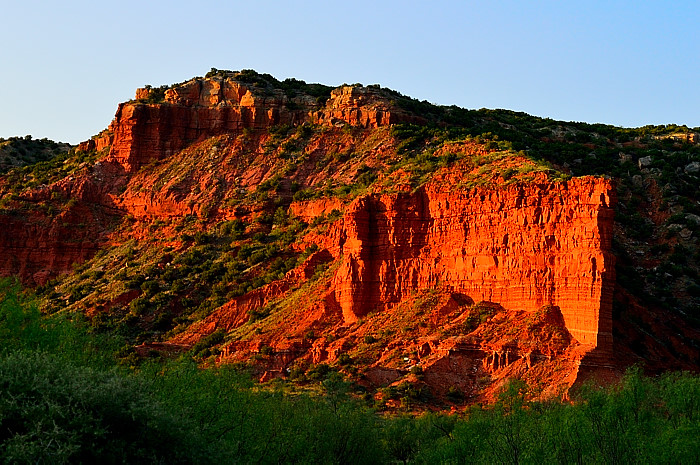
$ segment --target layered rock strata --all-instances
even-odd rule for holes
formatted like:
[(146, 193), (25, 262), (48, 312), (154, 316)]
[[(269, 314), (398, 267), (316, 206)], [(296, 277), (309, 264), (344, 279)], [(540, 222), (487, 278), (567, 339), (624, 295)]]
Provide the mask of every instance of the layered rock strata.
[(335, 277), (335, 292), (346, 322), (352, 322), (372, 311), (389, 309), (416, 290), (446, 285), (476, 301), (496, 302), (508, 309), (533, 311), (548, 303), (561, 309), (568, 330), (581, 343), (611, 351), (612, 301), (614, 285), (614, 258), (611, 251), (615, 189), (609, 180), (597, 178), (581, 178), (563, 182), (544, 182), (458, 191), (439, 183), (431, 183), (414, 193), (391, 195), (370, 195), (356, 199), (348, 208), (343, 219), (326, 243), (343, 261)]
[(78, 205), (62, 212), (53, 219), (37, 213), (21, 214), (14, 212), (0, 212), (0, 220), (3, 226), (0, 230), (0, 276), (18, 275), (26, 285), (41, 285), (53, 278), (72, 269), (73, 264), (80, 263), (94, 255), (100, 246), (100, 240), (111, 218), (108, 212), (93, 208)]
[[(331, 304), (337, 304), (347, 325), (375, 310), (388, 311), (417, 291), (444, 286), (475, 301), (497, 302), (506, 309), (532, 311), (550, 303), (560, 308), (567, 328), (579, 343), (608, 352), (612, 348), (611, 325), (614, 266), (611, 248), (615, 191), (609, 179), (585, 178), (556, 183), (542, 178), (535, 182), (457, 190), (450, 180), (435, 180), (413, 192), (364, 195), (345, 207), (334, 202), (319, 207), (321, 212), (344, 209), (344, 217), (323, 237), (315, 240), (341, 262), (332, 282)], [(290, 98), (282, 90), (261, 90), (230, 77), (195, 79), (166, 91), (163, 103), (145, 103), (152, 91), (147, 89), (137, 90), (137, 100), (121, 104), (107, 132), (82, 147), (89, 150), (110, 147), (110, 153), (91, 177), (112, 188), (104, 189), (90, 183), (74, 181), (53, 186), (51, 192), (58, 190), (82, 201), (105, 206), (113, 196), (116, 177), (126, 178), (148, 163), (173, 155), (195, 141), (248, 129), (256, 131), (283, 124), (295, 125), (306, 122), (329, 125), (351, 124), (369, 129), (401, 122), (421, 122), (420, 117), (402, 111), (377, 89), (346, 86), (333, 90), (327, 102), (320, 103), (306, 94)], [(27, 238), (3, 237), (0, 241), (23, 252), (0, 251), (15, 261), (8, 261), (1, 272), (38, 276), (33, 280), (40, 282), (45, 271), (49, 274), (70, 269), (70, 261), (81, 261), (93, 254), (104, 225), (83, 235), (60, 228), (71, 223), (56, 216), (52, 221), (17, 221)], [(229, 304), (230, 313), (239, 315), (232, 327), (246, 320), (246, 312), (268, 297)], [(83, 216), (91, 224), (107, 223), (110, 215), (100, 212), (102, 219)], [(56, 250), (72, 250), (64, 258), (46, 261), (39, 256), (58, 256)], [(316, 213), (299, 211), (295, 214), (310, 220)], [(29, 230), (27, 224), (36, 225), (36, 231)]]
[(343, 86), (331, 91), (329, 99), (323, 104), (307, 94), (289, 97), (282, 90), (262, 90), (238, 81), (233, 77), (217, 77), (204, 79), (198, 78), (167, 90), (162, 104), (144, 103), (152, 90), (137, 89), (135, 101), (120, 104), (114, 119), (105, 133), (94, 140), (83, 143), (79, 148), (85, 150), (111, 147), (108, 159), (121, 165), (131, 173), (150, 162), (176, 153), (195, 141), (222, 134), (235, 133), (244, 129), (261, 130), (280, 125), (297, 125), (305, 123), (332, 125), (347, 124), (367, 128), (374, 128), (402, 122), (422, 123), (426, 120), (398, 108), (377, 89), (365, 87)]

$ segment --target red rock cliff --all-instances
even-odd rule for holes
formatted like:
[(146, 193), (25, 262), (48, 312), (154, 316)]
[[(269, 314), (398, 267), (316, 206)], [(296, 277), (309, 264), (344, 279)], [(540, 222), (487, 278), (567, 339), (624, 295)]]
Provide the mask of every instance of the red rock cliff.
[(120, 105), (110, 128), (113, 135), (113, 142), (108, 160), (121, 164), (130, 173), (153, 160), (173, 155), (194, 141), (222, 134), (239, 131), (245, 128), (261, 129), (280, 124), (291, 124), (305, 119), (305, 112), (297, 110), (288, 110), (285, 106), (284, 96), (256, 97), (244, 88), (210, 80), (202, 82), (195, 80), (180, 88), (167, 91), (165, 104), (124, 103)]
[(379, 90), (372, 87), (343, 86), (331, 91), (331, 97), (325, 107), (312, 115), (312, 121), (321, 124), (342, 124), (346, 123), (356, 126), (367, 128), (374, 128), (402, 122), (425, 123), (424, 119), (401, 110), (380, 94)]
[(431, 183), (414, 193), (393, 195), (370, 195), (356, 199), (348, 208), (341, 226), (335, 231), (333, 248), (343, 259), (335, 278), (335, 292), (346, 322), (351, 322), (376, 309), (387, 309), (417, 290), (446, 285), (474, 299), (496, 302), (506, 308), (533, 311), (546, 304), (560, 306), (568, 329), (579, 342), (611, 351), (612, 298), (614, 283), (614, 260), (611, 249), (615, 192), (611, 181), (598, 178), (581, 178), (563, 182), (541, 182), (486, 189), (455, 190), (444, 183)]
[(401, 122), (424, 122), (422, 118), (410, 114), (398, 108), (376, 88), (344, 86), (332, 91), (329, 99), (323, 106), (310, 96), (304, 94), (290, 98), (281, 90), (260, 90), (251, 85), (236, 81), (235, 77), (216, 77), (204, 79), (198, 78), (167, 90), (164, 103), (150, 104), (141, 101), (149, 95), (148, 89), (137, 89), (135, 101), (120, 104), (107, 133), (95, 140), (81, 144), (82, 150), (112, 145), (108, 160), (121, 165), (130, 173), (155, 159), (160, 159), (176, 153), (195, 141), (244, 129), (256, 130), (284, 124), (295, 125), (307, 122), (329, 125), (347, 124), (368, 128), (374, 128)]
[(40, 285), (53, 278), (72, 269), (72, 265), (91, 258), (99, 248), (101, 240), (111, 218), (110, 213), (99, 207), (87, 207), (82, 203), (61, 212), (53, 218), (37, 212), (23, 210), (0, 213), (0, 220), (3, 226), (0, 230), (0, 276), (18, 275), (24, 283), (31, 285)]

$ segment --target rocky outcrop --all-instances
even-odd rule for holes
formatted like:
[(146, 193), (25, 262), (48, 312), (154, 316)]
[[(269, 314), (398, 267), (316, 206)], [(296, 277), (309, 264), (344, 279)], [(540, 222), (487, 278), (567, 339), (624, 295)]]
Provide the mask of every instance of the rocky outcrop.
[(75, 151), (82, 152), (101, 151), (108, 148), (112, 146), (113, 140), (113, 134), (106, 132), (100, 134), (89, 140), (79, 143), (77, 147)]
[[(334, 259), (334, 272), (306, 291), (284, 310), (284, 320), (267, 326), (264, 334), (257, 334), (247, 325), (250, 299), (241, 297), (217, 310), (199, 330), (205, 335), (220, 327), (239, 335), (222, 349), (220, 362), (243, 361), (258, 354), (256, 347), (266, 345), (275, 353), (261, 362), (266, 376), (283, 376), (291, 366), (336, 362), (349, 355), (363, 359), (365, 382), (374, 387), (401, 382), (418, 365), (431, 392), (442, 397), (455, 389), (471, 401), (494, 399), (503, 380), (514, 376), (534, 385), (545, 385), (542, 397), (559, 395), (586, 377), (608, 371), (612, 356), (612, 296), (615, 283), (614, 262), (611, 250), (615, 188), (611, 181), (600, 178), (577, 178), (564, 182), (540, 178), (533, 182), (466, 189), (455, 188), (453, 183), (431, 182), (414, 192), (364, 195), (345, 207), (343, 216), (323, 234), (306, 236)], [(337, 209), (333, 202), (319, 199), (292, 204), (291, 212), (309, 219)], [(322, 336), (307, 342), (305, 335), (322, 329)], [(260, 298), (254, 290), (250, 297)]]
[(291, 100), (278, 90), (267, 93), (259, 92), (254, 93), (251, 88), (230, 78), (210, 78), (192, 80), (167, 90), (163, 103), (146, 103), (139, 101), (149, 94), (148, 89), (138, 89), (136, 93), (137, 100), (120, 104), (114, 119), (109, 128), (112, 145), (108, 159), (125, 167), (128, 172), (132, 172), (153, 160), (159, 159), (176, 153), (197, 140), (228, 133), (234, 133), (243, 129), (264, 129), (277, 125), (302, 123), (308, 119), (308, 112), (318, 107), (310, 97)]
[(114, 194), (124, 182), (122, 170), (117, 166), (98, 162), (50, 185), (44, 185), (20, 194), (17, 200), (9, 203), (9, 207), (0, 210), (1, 221), (3, 226), (0, 230), (0, 276), (16, 275), (27, 285), (41, 285), (60, 274), (71, 272), (75, 263), (81, 263), (90, 258), (107, 242), (106, 235), (114, 227), (116, 219), (121, 215), (113, 201)]
[(323, 198), (309, 201), (296, 201), (291, 204), (289, 208), (289, 213), (291, 216), (299, 218), (306, 222), (310, 222), (318, 217), (328, 215), (335, 211), (342, 211), (344, 208), (344, 204), (340, 199), (334, 198)]
[(331, 97), (324, 108), (312, 115), (312, 121), (320, 124), (339, 125), (348, 124), (359, 127), (372, 128), (405, 122), (420, 124), (427, 121), (423, 118), (409, 113), (400, 109), (380, 93), (379, 89), (371, 87), (351, 86), (343, 86), (331, 91)]
[(342, 223), (333, 235), (335, 253), (343, 259), (334, 281), (336, 297), (342, 308), (345, 321), (350, 323), (374, 310), (390, 308), (417, 289), (428, 289), (442, 283), (476, 301), (495, 301), (506, 308), (533, 311), (549, 303), (561, 309), (567, 328), (579, 342), (610, 351), (612, 342), (611, 330), (614, 260), (611, 250), (615, 191), (609, 179), (583, 178), (562, 182), (544, 182), (456, 191), (443, 184), (431, 183), (414, 193), (393, 195), (370, 195), (356, 199), (348, 208)]
[(111, 144), (108, 160), (119, 164), (131, 173), (150, 162), (176, 153), (195, 141), (218, 135), (238, 132), (244, 129), (261, 130), (280, 125), (296, 125), (306, 123), (337, 125), (347, 124), (367, 128), (374, 128), (402, 122), (423, 123), (424, 119), (400, 109), (378, 89), (368, 87), (346, 86), (333, 90), (324, 105), (305, 93), (290, 97), (279, 89), (260, 88), (238, 81), (234, 75), (227, 77), (198, 78), (166, 90), (163, 103), (146, 103), (146, 99), (154, 90), (137, 89), (135, 101), (120, 104), (114, 119), (105, 133), (95, 139), (81, 144), (79, 150), (99, 150)]
[[(332, 91), (326, 100), (240, 80), (235, 73), (191, 80), (166, 90), (138, 89), (135, 100), (120, 105), (109, 129), (79, 147), (79, 151), (110, 150), (101, 160), (62, 180), (24, 193), (21, 202), (54, 207), (52, 215), (36, 208), (5, 210), (4, 230), (0, 232), (0, 274), (21, 274), (28, 283), (40, 284), (93, 255), (124, 215), (123, 236), (139, 240), (167, 230), (154, 220), (167, 220), (178, 250), (187, 250), (187, 240), (175, 236), (178, 220), (192, 214), (205, 229), (221, 219), (244, 219), (252, 224), (247, 236), (270, 231), (255, 219), (287, 205), (289, 215), (312, 225), (305, 239), (290, 246), (299, 252), (314, 244), (319, 248), (305, 263), (276, 280), (234, 298), (173, 336), (163, 349), (190, 346), (217, 330), (228, 334), (220, 360), (269, 359), (265, 376), (282, 376), (292, 363), (333, 363), (353, 352), (367, 364), (367, 379), (398, 380), (419, 363), (437, 393), (452, 385), (477, 395), (481, 378), (528, 374), (534, 379), (562, 376), (555, 384), (571, 386), (587, 353), (610, 358), (612, 351), (612, 301), (615, 277), (611, 249), (615, 188), (610, 180), (590, 177), (559, 181), (532, 174), (529, 181), (493, 176), (487, 186), (470, 159), (490, 156), (494, 150), (475, 140), (445, 144), (431, 154), (437, 159), (459, 152), (461, 160), (436, 169), (431, 180), (416, 189), (401, 168), (389, 173), (384, 168), (401, 160), (394, 134), (383, 127), (402, 122), (425, 123), (421, 117), (402, 110), (387, 92), (375, 87), (344, 86)], [(296, 188), (315, 190), (328, 180), (328, 190), (355, 182), (360, 168), (379, 172), (375, 192), (351, 199), (340, 195), (292, 201)], [(275, 138), (274, 126), (304, 123), (333, 126), (322, 130), (287, 132), (288, 140), (309, 142), (289, 161), (268, 147)], [(515, 172), (528, 160), (508, 153), (509, 167)], [(277, 177), (275, 190), (255, 191), (261, 182)], [(352, 125), (364, 130), (345, 131), (336, 127)], [(142, 351), (159, 350), (157, 345), (143, 345)]]

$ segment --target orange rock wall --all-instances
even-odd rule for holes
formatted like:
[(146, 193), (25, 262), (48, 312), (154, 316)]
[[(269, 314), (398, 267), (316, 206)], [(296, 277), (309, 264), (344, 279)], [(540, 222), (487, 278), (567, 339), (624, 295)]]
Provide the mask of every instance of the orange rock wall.
[(136, 205), (129, 204), (133, 199), (120, 198), (116, 185), (123, 186), (135, 172), (152, 161), (171, 156), (198, 140), (223, 134), (235, 133), (243, 129), (260, 130), (283, 124), (293, 125), (309, 122), (324, 124), (350, 124), (373, 127), (417, 119), (394, 107), (374, 89), (347, 86), (334, 90), (324, 107), (311, 96), (302, 95), (289, 99), (282, 90), (256, 89), (230, 78), (199, 78), (166, 90), (164, 103), (154, 104), (144, 103), (151, 93), (150, 89), (137, 89), (135, 101), (120, 104), (109, 128), (94, 138), (79, 144), (77, 151), (100, 151), (109, 148), (109, 155), (96, 164), (93, 170), (26, 194), (32, 202), (46, 202), (53, 193), (106, 208), (106, 216), (100, 212), (76, 219), (75, 224), (87, 224), (90, 231), (82, 240), (82, 234), (73, 232), (72, 223), (63, 217), (12, 218), (5, 221), (5, 230), (0, 236), (0, 275), (19, 274), (27, 283), (41, 283), (59, 273), (70, 271), (72, 263), (82, 261), (94, 254), (101, 238), (91, 227), (97, 223), (101, 232), (104, 223), (125, 210), (140, 217), (150, 206), (149, 214), (166, 216), (195, 212), (174, 198), (149, 198)]
[(80, 263), (89, 258), (98, 250), (101, 233), (104, 228), (105, 216), (96, 217), (90, 209), (79, 206), (71, 210), (61, 213), (57, 218), (51, 219), (32, 213), (27, 216), (3, 212), (0, 217), (3, 226), (0, 230), (0, 276), (18, 275), (26, 285), (41, 285), (60, 274), (70, 271), (74, 263)]
[(482, 300), (497, 302), (506, 308), (533, 311), (546, 304), (560, 306), (568, 329), (580, 342), (609, 350), (612, 342), (611, 329), (614, 260), (611, 250), (615, 190), (609, 179), (581, 178), (563, 182), (546, 182), (458, 191), (444, 185), (430, 184), (412, 194), (372, 195), (356, 199), (347, 210), (341, 226), (328, 236), (337, 241), (333, 247), (343, 260), (335, 278), (336, 296), (347, 322), (356, 320), (371, 311), (390, 307), (415, 291), (445, 284), (477, 301)]
[[(129, 172), (134, 172), (151, 161), (172, 155), (197, 140), (228, 133), (235, 133), (243, 129), (262, 130), (278, 125), (296, 125), (308, 122), (327, 125), (348, 124), (369, 128), (374, 128), (401, 122), (422, 123), (423, 119), (409, 114), (395, 107), (375, 89), (347, 86), (333, 90), (330, 99), (322, 106), (309, 96), (303, 95), (289, 99), (281, 90), (268, 92), (252, 89), (230, 78), (211, 78), (207, 79), (195, 79), (166, 91), (164, 104), (150, 104), (137, 101), (120, 104), (114, 119), (105, 135), (95, 140), (82, 143), (78, 150), (100, 149), (111, 144), (110, 154), (107, 160), (119, 163)], [(146, 89), (137, 89), (136, 99), (142, 99), (149, 94)]]
[[(560, 306), (568, 329), (580, 342), (601, 347), (611, 347), (611, 307), (614, 271), (611, 249), (614, 191), (610, 180), (587, 178), (562, 182), (536, 182), (506, 186), (458, 190), (449, 182), (434, 182), (412, 193), (365, 196), (355, 200), (346, 210), (342, 224), (321, 239), (342, 262), (335, 277), (335, 295), (346, 321), (352, 321), (376, 309), (387, 309), (417, 290), (445, 284), (475, 300), (494, 301), (508, 308), (532, 311), (547, 303)], [(95, 148), (112, 144), (105, 165), (122, 167), (128, 175), (153, 160), (173, 155), (194, 141), (247, 128), (257, 130), (277, 125), (307, 122), (333, 125), (346, 123), (371, 128), (416, 119), (394, 106), (375, 89), (345, 86), (335, 90), (323, 107), (306, 95), (291, 100), (281, 91), (258, 91), (229, 78), (196, 79), (168, 90), (163, 104), (149, 104), (137, 101), (121, 104), (108, 131), (93, 144)], [(149, 95), (139, 89), (137, 99)]]
[(188, 107), (177, 105), (134, 104), (127, 103), (120, 105), (114, 121), (111, 126), (114, 136), (114, 141), (107, 161), (114, 161), (125, 167), (128, 172), (133, 172), (150, 161), (173, 155), (195, 141), (205, 138), (249, 128), (253, 129), (288, 123), (283, 117), (293, 118), (289, 115), (281, 114), (271, 109), (263, 112), (256, 108), (232, 107), (213, 108), (209, 107)]

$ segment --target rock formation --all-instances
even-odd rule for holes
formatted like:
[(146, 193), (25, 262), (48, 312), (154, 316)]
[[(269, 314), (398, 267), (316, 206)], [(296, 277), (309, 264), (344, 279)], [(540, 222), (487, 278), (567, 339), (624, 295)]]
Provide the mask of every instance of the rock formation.
[(604, 179), (585, 178), (562, 182), (543, 182), (492, 189), (480, 188), (458, 191), (443, 183), (431, 183), (414, 193), (394, 195), (377, 195), (358, 198), (348, 207), (338, 236), (337, 253), (343, 259), (335, 279), (336, 294), (346, 322), (352, 322), (371, 311), (390, 308), (417, 289), (425, 289), (442, 284), (477, 301), (497, 302), (505, 308), (532, 311), (548, 304), (560, 307), (568, 329), (579, 342), (611, 350), (612, 296), (614, 285), (614, 260), (611, 251), (615, 191), (611, 182)]
[[(443, 396), (450, 385), (478, 397), (484, 376), (502, 380), (509, 376), (550, 379), (552, 392), (575, 383), (581, 365), (605, 364), (613, 357), (612, 306), (616, 280), (612, 243), (616, 187), (611, 179), (589, 176), (558, 179), (545, 169), (530, 176), (494, 175), (487, 181), (476, 160), (500, 151), (469, 135), (430, 150), (436, 168), (418, 182), (404, 172), (406, 159), (390, 127), (398, 123), (425, 124), (429, 117), (402, 109), (392, 94), (375, 87), (343, 86), (320, 98), (247, 80), (234, 73), (206, 78), (197, 78), (164, 90), (138, 89), (135, 100), (120, 104), (109, 129), (79, 146), (78, 151), (102, 151), (102, 155), (61, 180), (24, 191), (2, 213), (5, 227), (0, 232), (0, 274), (19, 274), (27, 284), (41, 284), (91, 257), (101, 248), (133, 240), (146, 243), (152, 234), (165, 235), (172, 254), (185, 253), (197, 240), (194, 236), (231, 219), (244, 223), (244, 239), (227, 244), (226, 258), (236, 256), (256, 236), (271, 235), (277, 226), (268, 219), (279, 210), (301, 224), (324, 223), (324, 229), (309, 228), (277, 258), (288, 260), (309, 249), (305, 263), (263, 280), (264, 263), (243, 262), (246, 273), (260, 283), (231, 292), (224, 281), (218, 290), (227, 297), (181, 325), (172, 335), (140, 346), (145, 352), (169, 343), (180, 350), (217, 331), (227, 333), (218, 361), (256, 360), (265, 367), (263, 378), (285, 375), (290, 366), (336, 361), (349, 353), (363, 360), (362, 381), (376, 387), (403, 379), (412, 367), (421, 366), (426, 382)], [(138, 282), (99, 303), (101, 309), (124, 309), (141, 296)], [(191, 280), (162, 298), (175, 315), (188, 303)], [(364, 173), (375, 174), (379, 182), (356, 194), (351, 185)], [(513, 172), (531, 160), (510, 150), (504, 157)], [(118, 265), (102, 264), (113, 275), (130, 267), (131, 255)], [(308, 132), (291, 130), (276, 138), (278, 128), (300, 126)], [(166, 269), (173, 258), (142, 269)], [(295, 149), (281, 150), (282, 139)]]
[(53, 218), (39, 212), (32, 212), (25, 209), (22, 214), (17, 211), (0, 213), (2, 224), (0, 231), (0, 275), (4, 276), (19, 275), (25, 283), (32, 285), (40, 285), (62, 273), (72, 270), (74, 264), (81, 263), (94, 255), (102, 244), (102, 240), (112, 218), (112, 212), (99, 207), (82, 205), (79, 204), (63, 210)]
[(136, 101), (120, 104), (107, 133), (81, 148), (88, 149), (112, 146), (107, 160), (119, 163), (130, 173), (151, 161), (174, 154), (195, 141), (218, 135), (238, 132), (244, 129), (263, 130), (278, 125), (297, 125), (306, 122), (331, 125), (346, 124), (367, 128), (374, 128), (402, 122), (424, 122), (424, 119), (399, 109), (375, 89), (353, 86), (346, 86), (333, 90), (328, 101), (323, 106), (307, 95), (289, 98), (279, 89), (262, 91), (230, 77), (216, 77), (205, 79), (195, 79), (165, 91), (164, 103), (150, 104), (141, 102), (153, 91), (144, 88), (136, 90)]

